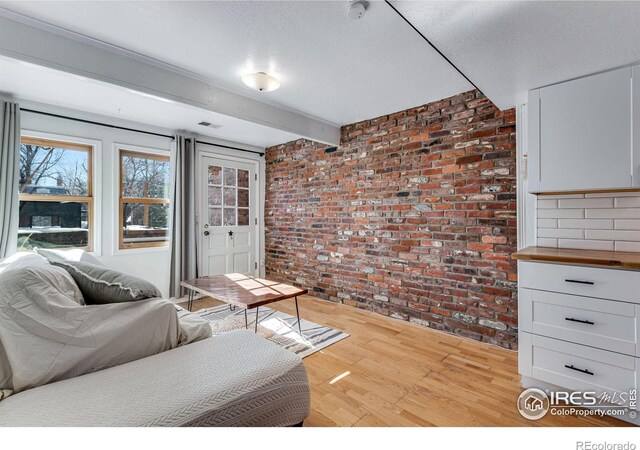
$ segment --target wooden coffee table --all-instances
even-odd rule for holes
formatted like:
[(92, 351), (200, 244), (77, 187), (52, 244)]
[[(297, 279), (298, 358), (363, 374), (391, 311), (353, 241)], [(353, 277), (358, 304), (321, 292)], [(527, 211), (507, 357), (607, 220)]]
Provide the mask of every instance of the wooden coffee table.
[(245, 318), (245, 327), (248, 328), (247, 310), (256, 309), (255, 331), (257, 331), (259, 307), (265, 305), (282, 300), (291, 298), (295, 299), (297, 321), (300, 334), (301, 330), (298, 302), (298, 296), (307, 294), (308, 290), (264, 279), (238, 274), (227, 274), (199, 278), (193, 280), (181, 281), (180, 285), (189, 291), (187, 309), (191, 311), (194, 297), (196, 292), (227, 303), (232, 307), (238, 306), (244, 308)]

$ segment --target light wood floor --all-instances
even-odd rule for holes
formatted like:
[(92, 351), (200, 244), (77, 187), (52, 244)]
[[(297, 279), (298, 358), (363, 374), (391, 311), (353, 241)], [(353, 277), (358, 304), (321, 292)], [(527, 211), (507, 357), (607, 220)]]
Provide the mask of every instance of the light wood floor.
[[(345, 331), (351, 336), (304, 359), (311, 385), (311, 413), (304, 426), (622, 426), (627, 423), (611, 418), (590, 418), (546, 416), (535, 423), (521, 417), (516, 408), (516, 400), (521, 391), (517, 369), (517, 353), (485, 344), (416, 326), (412, 324), (343, 305), (324, 301), (305, 295), (299, 300), (301, 315), (305, 319)], [(295, 315), (294, 301), (283, 301), (268, 306)], [(204, 299), (194, 301), (194, 310), (219, 304), (216, 300)]]

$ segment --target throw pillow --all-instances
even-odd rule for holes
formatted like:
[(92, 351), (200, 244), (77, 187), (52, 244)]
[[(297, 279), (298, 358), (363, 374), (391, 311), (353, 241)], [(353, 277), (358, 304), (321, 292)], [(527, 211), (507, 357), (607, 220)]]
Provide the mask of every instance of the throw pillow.
[(153, 298), (162, 297), (160, 290), (151, 283), (145, 280), (113, 270), (87, 263), (67, 261), (56, 261), (52, 260), (51, 264), (61, 267), (68, 271), (79, 287), (87, 304), (105, 304), (127, 302)]

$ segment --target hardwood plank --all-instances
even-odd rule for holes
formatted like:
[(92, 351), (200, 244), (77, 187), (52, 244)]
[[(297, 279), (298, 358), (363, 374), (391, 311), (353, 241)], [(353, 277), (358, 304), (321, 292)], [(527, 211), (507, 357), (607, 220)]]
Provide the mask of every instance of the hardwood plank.
[[(517, 352), (466, 339), (344, 305), (320, 300), (307, 295), (299, 298), (301, 318), (346, 331), (352, 336), (303, 359), (308, 371), (311, 388), (311, 413), (304, 426), (577, 426), (628, 426), (625, 422), (612, 418), (561, 416), (548, 415), (539, 421), (532, 422), (522, 417), (516, 409), (516, 400), (521, 391), (517, 369)], [(269, 305), (269, 307), (295, 315), (295, 306), (291, 299)], [(216, 306), (221, 303), (211, 299), (203, 298), (194, 301), (194, 309)], [(332, 383), (340, 374), (345, 376)]]
[(385, 422), (378, 419), (371, 415), (366, 415), (360, 419), (356, 424), (353, 425), (356, 427), (382, 427), (387, 426)]
[[(315, 409), (312, 409), (309, 417), (305, 420), (304, 425), (306, 427), (334, 427), (338, 425), (335, 422), (324, 415)], [(358, 421), (357, 423), (353, 425), (357, 426)]]

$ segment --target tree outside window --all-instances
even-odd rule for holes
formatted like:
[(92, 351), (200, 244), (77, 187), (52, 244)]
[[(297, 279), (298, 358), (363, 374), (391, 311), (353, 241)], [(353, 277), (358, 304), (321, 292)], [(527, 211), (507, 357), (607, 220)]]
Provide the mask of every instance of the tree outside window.
[(30, 250), (36, 247), (45, 248), (83, 248), (90, 251), (92, 247), (92, 212), (93, 208), (92, 187), (92, 147), (82, 144), (23, 136), (21, 141), (19, 179), (20, 211), (19, 215), (18, 250)]
[(120, 150), (120, 172), (121, 176), (120, 199), (120, 249), (162, 246), (167, 245), (168, 241), (169, 185), (170, 172), (169, 157), (160, 155)]

